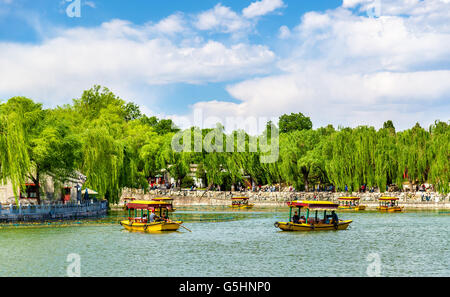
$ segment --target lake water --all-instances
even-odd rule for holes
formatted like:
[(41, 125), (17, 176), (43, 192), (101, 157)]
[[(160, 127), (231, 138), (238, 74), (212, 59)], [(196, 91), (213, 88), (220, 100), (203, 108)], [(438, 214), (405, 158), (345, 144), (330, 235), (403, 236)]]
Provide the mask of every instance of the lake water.
[(233, 211), (223, 207), (179, 207), (173, 216), (183, 220), (192, 233), (181, 228), (179, 232), (162, 234), (129, 233), (117, 223), (125, 213), (113, 211), (105, 220), (87, 222), (62, 227), (8, 227), (0, 229), (0, 276), (65, 276), (72, 260), (67, 258), (69, 254), (79, 254), (81, 276), (100, 276), (241, 277), (353, 276), (364, 276), (376, 274), (383, 276), (450, 276), (450, 215), (436, 211), (424, 212), (417, 211), (394, 214), (371, 212), (340, 212), (340, 218), (355, 220), (347, 231), (304, 232), (281, 232), (273, 226), (276, 221), (286, 221), (288, 214), (287, 208), (246, 211)]

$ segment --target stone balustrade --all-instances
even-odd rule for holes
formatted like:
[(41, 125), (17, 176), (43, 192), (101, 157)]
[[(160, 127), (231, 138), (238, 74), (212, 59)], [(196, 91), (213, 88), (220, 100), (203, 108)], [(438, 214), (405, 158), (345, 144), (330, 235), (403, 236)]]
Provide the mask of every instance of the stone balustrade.
[(383, 196), (396, 197), (400, 198), (400, 203), (409, 207), (426, 208), (450, 208), (450, 195), (445, 195), (427, 192), (409, 192), (367, 193), (321, 192), (253, 192), (197, 191), (173, 189), (169, 190), (155, 190), (145, 193), (142, 190), (124, 189), (120, 205), (123, 205), (123, 198), (128, 197), (133, 197), (139, 200), (150, 200), (157, 197), (171, 197), (175, 199), (174, 204), (179, 206), (186, 205), (229, 205), (231, 197), (242, 196), (249, 197), (251, 202), (259, 206), (283, 206), (287, 201), (298, 200), (309, 200), (336, 201), (340, 197), (344, 197), (352, 196), (361, 198), (361, 202), (371, 207), (375, 207), (378, 203), (378, 198)]

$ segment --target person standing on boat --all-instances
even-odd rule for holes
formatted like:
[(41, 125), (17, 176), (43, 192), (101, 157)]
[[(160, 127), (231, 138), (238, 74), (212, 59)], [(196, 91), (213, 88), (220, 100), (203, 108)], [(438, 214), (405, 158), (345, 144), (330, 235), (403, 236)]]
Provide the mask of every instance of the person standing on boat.
[(156, 213), (155, 215), (155, 210), (152, 210), (152, 213), (150, 214), (149, 221), (151, 223), (155, 221)]
[(332, 222), (333, 224), (337, 224), (339, 221), (338, 217), (335, 211), (332, 211), (332, 216), (331, 214), (332, 218)]

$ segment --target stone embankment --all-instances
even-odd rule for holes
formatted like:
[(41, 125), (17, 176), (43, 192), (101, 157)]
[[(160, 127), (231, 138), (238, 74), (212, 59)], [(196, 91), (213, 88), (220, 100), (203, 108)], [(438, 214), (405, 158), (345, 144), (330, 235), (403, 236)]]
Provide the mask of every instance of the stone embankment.
[(144, 194), (143, 190), (124, 189), (120, 205), (123, 205), (123, 198), (132, 197), (141, 200), (150, 200), (157, 197), (170, 197), (174, 198), (174, 206), (225, 206), (230, 204), (231, 197), (244, 196), (249, 197), (251, 202), (257, 207), (276, 207), (285, 206), (287, 201), (298, 200), (309, 200), (336, 201), (340, 197), (345, 197), (352, 196), (361, 198), (361, 204), (367, 205), (368, 208), (375, 208), (378, 204), (378, 198), (383, 196), (398, 197), (400, 200), (399, 204), (408, 209), (450, 209), (450, 195), (443, 195), (435, 193), (425, 192), (401, 192), (379, 193), (343, 193), (321, 192), (227, 192), (207, 191), (173, 190), (153, 190)]

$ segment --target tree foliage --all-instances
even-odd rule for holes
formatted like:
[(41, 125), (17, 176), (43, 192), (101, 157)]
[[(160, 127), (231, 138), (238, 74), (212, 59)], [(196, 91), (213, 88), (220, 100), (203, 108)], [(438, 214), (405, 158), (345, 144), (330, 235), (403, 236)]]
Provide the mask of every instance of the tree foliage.
[(281, 133), (287, 133), (295, 131), (308, 130), (312, 129), (312, 122), (309, 117), (304, 116), (301, 112), (296, 114), (292, 113), (291, 115), (284, 115), (280, 117), (279, 122), (279, 128)]
[[(263, 143), (271, 144), (270, 135), (278, 128), (270, 121), (263, 135), (250, 135), (240, 129), (226, 134), (223, 126), (219, 125), (214, 129), (201, 129), (194, 126), (181, 132), (171, 120), (149, 117), (141, 113), (139, 106), (124, 101), (106, 88), (94, 85), (71, 104), (43, 110), (42, 105), (23, 97), (14, 97), (0, 105), (0, 178), (2, 182), (11, 181), (17, 198), (19, 189), (28, 179), (39, 185), (44, 176), (51, 176), (56, 181), (62, 183), (78, 171), (87, 176), (86, 186), (94, 189), (111, 202), (117, 202), (124, 187), (147, 189), (150, 178), (168, 173), (174, 178), (178, 186), (192, 185), (192, 176), (202, 179), (208, 187), (220, 186), (228, 191), (232, 185), (244, 184), (249, 178), (253, 183), (262, 185), (285, 184), (292, 185), (296, 188), (309, 190), (316, 185), (333, 185), (342, 190), (347, 186), (349, 190), (358, 190), (362, 185), (377, 187), (382, 191), (389, 185), (394, 183), (401, 187), (405, 181), (417, 184), (429, 182), (441, 193), (449, 193), (450, 168), (450, 123), (438, 121), (427, 130), (417, 125), (410, 129), (397, 132), (391, 121), (386, 122), (380, 130), (366, 126), (336, 129), (331, 125), (313, 130), (311, 120), (301, 113), (281, 116), (279, 123), (280, 136), (276, 144), (279, 148), (279, 157), (276, 162), (268, 163), (261, 162), (261, 157), (268, 153), (261, 149)], [(190, 151), (178, 152), (172, 149), (172, 140), (180, 133), (186, 139), (191, 139)], [(197, 172), (191, 175), (191, 164), (197, 164)]]

